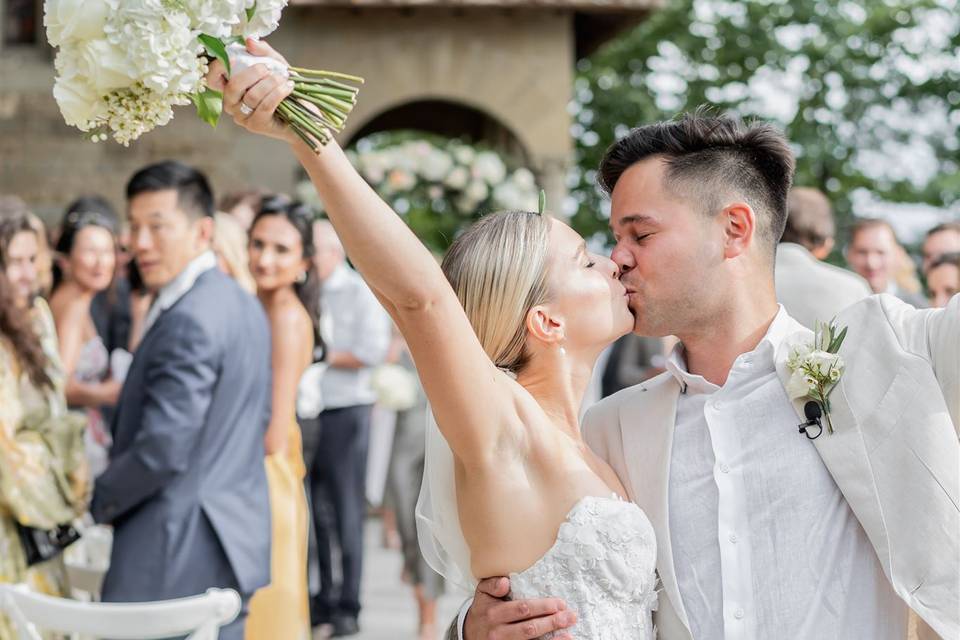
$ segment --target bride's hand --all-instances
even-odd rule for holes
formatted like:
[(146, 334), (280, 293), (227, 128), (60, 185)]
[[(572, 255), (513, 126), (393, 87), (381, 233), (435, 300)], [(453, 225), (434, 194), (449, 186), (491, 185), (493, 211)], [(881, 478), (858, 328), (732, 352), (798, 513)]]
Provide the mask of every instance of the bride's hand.
[[(207, 81), (209, 87), (223, 93), (223, 112), (232, 116), (237, 124), (251, 132), (290, 142), (298, 140), (296, 134), (284, 123), (273, 116), (281, 101), (293, 91), (293, 83), (283, 76), (271, 73), (265, 65), (258, 64), (228, 76), (223, 63), (216, 59), (210, 64)], [(286, 60), (265, 42), (248, 39), (246, 43), (248, 52), (254, 55), (271, 57), (287, 64)], [(241, 105), (246, 105), (247, 114)]]

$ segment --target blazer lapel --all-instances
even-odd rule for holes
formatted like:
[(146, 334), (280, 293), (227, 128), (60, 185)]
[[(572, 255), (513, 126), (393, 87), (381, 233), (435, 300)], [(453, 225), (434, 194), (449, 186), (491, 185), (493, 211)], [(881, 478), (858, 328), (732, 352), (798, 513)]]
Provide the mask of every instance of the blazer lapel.
[(669, 529), (668, 495), (671, 453), (680, 385), (673, 376), (668, 376), (656, 385), (641, 384), (635, 393), (620, 406), (620, 423), (624, 460), (630, 482), (631, 497), (645, 512), (657, 533), (658, 571), (663, 587), (682, 623), (689, 629), (689, 625), (679, 592), (674, 565)]
[[(833, 434), (828, 431), (826, 417), (822, 418), (823, 432), (813, 442), (821, 458), (870, 540), (888, 576), (890, 576), (889, 543), (870, 460), (861, 432), (861, 426), (851, 409), (846, 390), (846, 380), (842, 377), (829, 396), (831, 408), (830, 416), (834, 429)], [(776, 366), (778, 375), (786, 391), (791, 374), (786, 364), (790, 348), (800, 342), (813, 340), (813, 331), (802, 329), (781, 342), (776, 355)], [(804, 407), (808, 399), (790, 399), (798, 416), (798, 424), (806, 421)], [(840, 353), (846, 360), (850, 357), (849, 350), (841, 348)]]

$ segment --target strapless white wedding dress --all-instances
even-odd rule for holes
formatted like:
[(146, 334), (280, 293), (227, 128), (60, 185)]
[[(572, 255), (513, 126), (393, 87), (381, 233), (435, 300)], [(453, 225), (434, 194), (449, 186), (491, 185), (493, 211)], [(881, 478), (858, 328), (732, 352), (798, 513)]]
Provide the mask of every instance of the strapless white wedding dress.
[[(655, 570), (657, 551), (654, 529), (644, 513), (637, 505), (615, 497), (584, 497), (572, 508), (559, 530), (556, 542), (534, 565), (520, 573), (510, 574), (513, 599), (552, 597), (562, 598), (569, 608), (577, 613), (578, 623), (570, 630), (576, 640), (654, 640), (652, 613), (656, 608), (657, 599)], [(549, 633), (542, 638), (552, 638), (555, 633)]]

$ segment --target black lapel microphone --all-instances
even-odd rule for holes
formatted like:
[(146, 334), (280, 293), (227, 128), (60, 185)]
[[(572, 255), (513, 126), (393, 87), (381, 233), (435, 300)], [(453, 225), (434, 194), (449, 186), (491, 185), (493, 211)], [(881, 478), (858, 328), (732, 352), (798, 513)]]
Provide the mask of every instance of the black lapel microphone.
[[(820, 419), (822, 416), (822, 410), (819, 403), (815, 401), (808, 401), (804, 406), (804, 413), (807, 421), (799, 425), (799, 433), (806, 435), (807, 439), (814, 440), (822, 434), (823, 428)], [(814, 427), (816, 430), (816, 435), (811, 435)]]

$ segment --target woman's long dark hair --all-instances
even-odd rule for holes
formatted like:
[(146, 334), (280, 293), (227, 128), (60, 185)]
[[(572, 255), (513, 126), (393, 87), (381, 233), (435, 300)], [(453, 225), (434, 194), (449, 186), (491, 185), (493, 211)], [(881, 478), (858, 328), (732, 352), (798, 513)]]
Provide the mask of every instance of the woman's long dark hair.
[(293, 200), (284, 195), (269, 195), (262, 198), (255, 217), (251, 225), (251, 231), (260, 219), (269, 216), (280, 216), (287, 220), (299, 233), (301, 240), (303, 257), (309, 264), (305, 279), (294, 283), (294, 289), (298, 297), (310, 316), (313, 326), (315, 352), (323, 351), (323, 343), (320, 331), (320, 282), (313, 260), (315, 253), (315, 246), (313, 241), (312, 226), (314, 216), (312, 210), (300, 201)]
[[(116, 215), (106, 201), (98, 197), (86, 197), (77, 200), (68, 207), (62, 221), (61, 230), (55, 249), (56, 254), (62, 257), (69, 256), (73, 248), (77, 236), (85, 227), (96, 226), (106, 229), (112, 235), (116, 247), (118, 228)], [(54, 260), (53, 273), (53, 291), (61, 284), (64, 278), (64, 274), (58, 263)]]
[(27, 212), (4, 212), (4, 216), (0, 220), (0, 333), (8, 339), (22, 368), (37, 387), (52, 388), (53, 384), (46, 370), (49, 363), (32, 320), (29, 309), (20, 308), (17, 304), (15, 291), (6, 276), (6, 253), (14, 236), (22, 232), (37, 233), (31, 225)]

